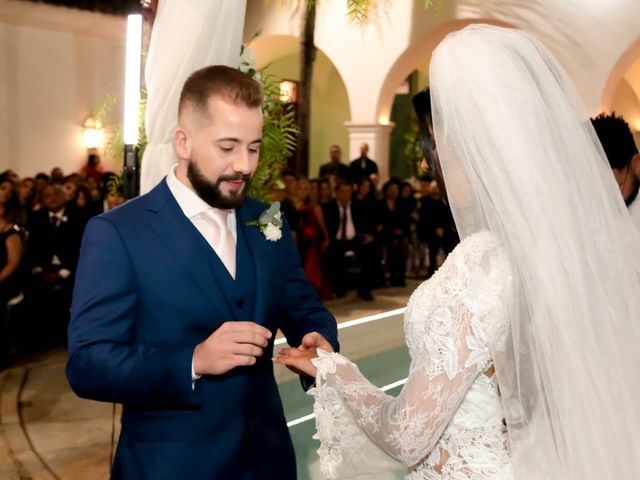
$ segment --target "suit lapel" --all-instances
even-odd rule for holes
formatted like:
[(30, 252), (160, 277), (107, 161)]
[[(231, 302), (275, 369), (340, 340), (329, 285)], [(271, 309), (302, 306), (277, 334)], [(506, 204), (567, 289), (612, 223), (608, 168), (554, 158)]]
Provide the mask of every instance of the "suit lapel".
[[(257, 323), (263, 323), (266, 305), (265, 298), (265, 281), (268, 281), (267, 274), (264, 262), (260, 260), (269, 253), (264, 251), (264, 247), (267, 241), (258, 226), (246, 226), (247, 222), (257, 220), (259, 213), (253, 218), (249, 208), (245, 207), (236, 210), (238, 240), (242, 234), (248, 247), (248, 252), (252, 257), (255, 270), (255, 279), (256, 291), (254, 317), (253, 320)], [(240, 261), (249, 261), (252, 259), (237, 259)]]
[[(231, 306), (227, 297), (225, 287), (219, 275), (214, 274), (214, 267), (208, 259), (216, 256), (206, 241), (191, 222), (183, 213), (167, 187), (165, 180), (156, 188), (160, 189), (157, 196), (166, 195), (166, 200), (161, 207), (156, 210), (150, 221), (151, 226), (165, 245), (210, 301), (214, 307), (220, 310), (227, 319), (233, 319)], [(219, 259), (215, 258), (220, 263)]]

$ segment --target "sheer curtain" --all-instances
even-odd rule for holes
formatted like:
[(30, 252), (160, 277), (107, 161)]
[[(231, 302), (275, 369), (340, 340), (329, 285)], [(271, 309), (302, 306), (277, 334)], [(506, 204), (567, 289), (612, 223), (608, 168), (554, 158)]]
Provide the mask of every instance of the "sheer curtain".
[(148, 95), (145, 122), (148, 144), (142, 160), (141, 173), (141, 193), (146, 193), (160, 182), (177, 160), (172, 141), (177, 122), (178, 100), (183, 83), (193, 71), (210, 64), (238, 65), (242, 38), (246, 5), (246, 0), (187, 1), (173, 0), (161, 0), (153, 28), (145, 73), (145, 79)]

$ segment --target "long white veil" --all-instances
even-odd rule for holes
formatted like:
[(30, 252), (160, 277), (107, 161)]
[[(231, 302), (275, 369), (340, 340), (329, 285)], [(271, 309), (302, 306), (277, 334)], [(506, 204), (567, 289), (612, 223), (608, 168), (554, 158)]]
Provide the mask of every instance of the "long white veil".
[(470, 26), (445, 38), (433, 54), (430, 69), (434, 132), (452, 210), (462, 239), (480, 230), (490, 230), (501, 242), (511, 259), (516, 290), (510, 331), (495, 346), (495, 363), (508, 427), (516, 479), (592, 480), (640, 478), (640, 236), (632, 223), (587, 114), (570, 81), (555, 60), (535, 38), (521, 31), (487, 26)]

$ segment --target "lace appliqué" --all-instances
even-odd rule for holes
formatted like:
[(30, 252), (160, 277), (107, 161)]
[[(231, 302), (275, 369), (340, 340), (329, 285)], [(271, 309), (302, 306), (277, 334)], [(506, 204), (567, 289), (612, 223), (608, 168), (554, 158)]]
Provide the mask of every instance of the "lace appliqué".
[(329, 478), (342, 478), (398, 468), (401, 464), (409, 467), (408, 479), (511, 479), (511, 472), (501, 405), (496, 382), (483, 374), (492, 364), (491, 350), (507, 323), (506, 304), (510, 291), (509, 264), (491, 235), (485, 232), (469, 237), (457, 247), (434, 277), (418, 287), (411, 297), (405, 316), (405, 334), (412, 360), (408, 380), (399, 396), (395, 398), (385, 394), (363, 377), (355, 365), (338, 354), (322, 352), (314, 362), (318, 370), (317, 387), (311, 393), (314, 397), (321, 470)]

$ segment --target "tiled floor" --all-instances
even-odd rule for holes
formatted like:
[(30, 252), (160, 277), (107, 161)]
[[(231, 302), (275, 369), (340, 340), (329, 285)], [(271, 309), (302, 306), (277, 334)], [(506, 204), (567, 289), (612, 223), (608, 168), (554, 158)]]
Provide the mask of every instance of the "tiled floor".
[[(0, 374), (0, 480), (25, 480), (30, 479), (95, 480), (108, 478), (112, 434), (117, 440), (120, 408), (109, 404), (78, 399), (69, 389), (64, 374), (66, 352), (60, 349), (24, 361)], [(401, 316), (395, 316), (371, 323), (341, 330), (340, 337), (343, 353), (358, 362), (364, 373), (380, 386), (402, 379), (408, 371), (408, 357), (404, 343)], [(409, 282), (408, 287), (377, 290), (375, 302), (362, 302), (353, 297), (327, 302), (339, 323), (377, 313), (404, 307), (417, 282)], [(320, 478), (316, 450), (319, 444), (311, 438), (314, 432), (313, 420), (292, 427), (291, 432), (298, 458), (298, 471), (300, 480)], [(276, 372), (288, 421), (312, 413), (312, 401), (302, 391), (296, 378), (278, 365)], [(401, 478), (398, 473), (374, 477), (379, 480)]]

